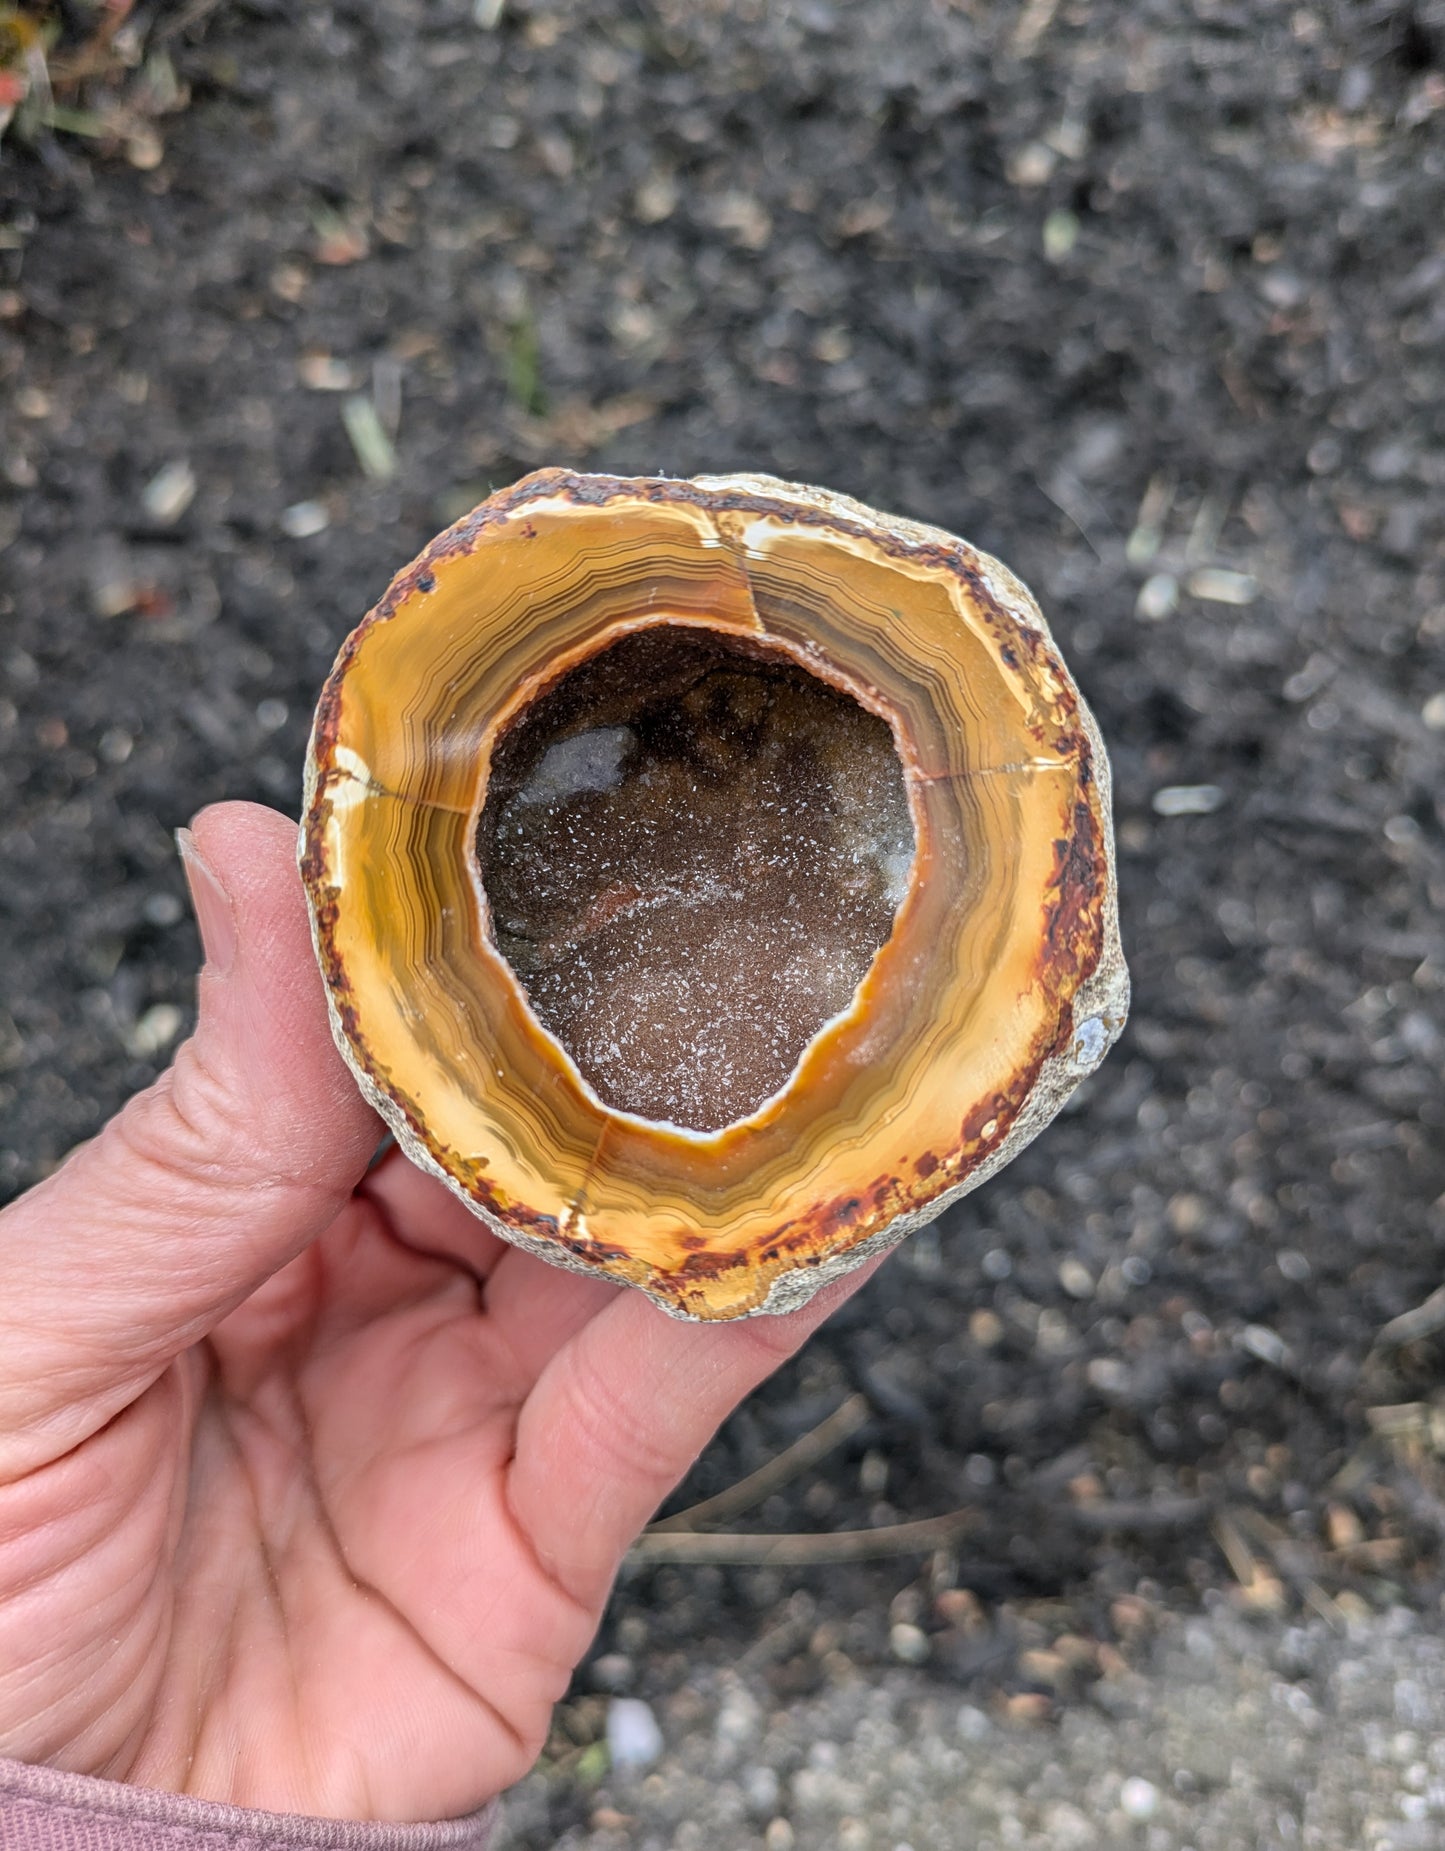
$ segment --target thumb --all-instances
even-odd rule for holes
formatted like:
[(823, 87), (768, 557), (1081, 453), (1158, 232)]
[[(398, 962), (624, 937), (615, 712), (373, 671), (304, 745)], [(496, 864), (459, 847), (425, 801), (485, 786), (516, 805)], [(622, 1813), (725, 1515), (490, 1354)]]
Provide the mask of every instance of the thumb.
[(173, 1066), (48, 1179), (0, 1215), (0, 1481), (57, 1456), (93, 1433), (153, 1381), (164, 1367), (330, 1224), (363, 1171), (381, 1131), (333, 1046), (296, 863), (294, 823), (257, 805), (231, 803), (204, 810), (179, 840), (206, 951), (195, 1034), (179, 1049)]

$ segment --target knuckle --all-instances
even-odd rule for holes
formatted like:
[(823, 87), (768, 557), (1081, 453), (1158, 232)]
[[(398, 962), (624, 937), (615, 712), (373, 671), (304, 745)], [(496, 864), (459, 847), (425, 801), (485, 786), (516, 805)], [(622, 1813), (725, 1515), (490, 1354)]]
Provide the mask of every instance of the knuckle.
[(306, 1196), (319, 1186), (312, 1177), (293, 1172), (287, 1161), (285, 1129), (272, 1126), (266, 1102), (253, 1098), (244, 1086), (209, 1059), (199, 1039), (192, 1038), (179, 1049), (172, 1067), (120, 1113), (104, 1135), (115, 1139), (137, 1176), (164, 1182), (171, 1198), (178, 1187), (200, 1198), (221, 1193), (229, 1202), (239, 1196), (252, 1198), (283, 1192)]
[(593, 1359), (585, 1359), (585, 1349), (571, 1380), (568, 1419), (576, 1443), (606, 1460), (615, 1473), (635, 1482), (668, 1486), (683, 1468), (663, 1422), (650, 1420), (644, 1408), (630, 1403), (608, 1384)]

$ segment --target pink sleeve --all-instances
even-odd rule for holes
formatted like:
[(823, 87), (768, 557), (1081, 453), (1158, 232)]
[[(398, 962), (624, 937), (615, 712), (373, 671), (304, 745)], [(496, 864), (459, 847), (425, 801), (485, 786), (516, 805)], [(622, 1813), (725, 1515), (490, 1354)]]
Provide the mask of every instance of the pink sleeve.
[(465, 1818), (429, 1824), (403, 1825), (367, 1824), (252, 1811), (0, 1759), (0, 1846), (5, 1851), (486, 1851), (496, 1816), (495, 1804)]

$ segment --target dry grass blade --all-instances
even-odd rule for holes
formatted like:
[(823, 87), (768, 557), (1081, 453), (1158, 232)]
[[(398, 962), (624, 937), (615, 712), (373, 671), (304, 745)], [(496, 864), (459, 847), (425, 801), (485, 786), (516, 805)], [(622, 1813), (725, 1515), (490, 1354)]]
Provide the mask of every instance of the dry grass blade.
[(1213, 1524), (1213, 1535), (1239, 1585), (1239, 1597), (1246, 1610), (1276, 1614), (1282, 1609), (1284, 1601), (1283, 1583), (1255, 1557), (1233, 1517), (1226, 1513), (1220, 1513)]
[(865, 1424), (870, 1411), (866, 1396), (854, 1393), (820, 1423), (764, 1465), (720, 1493), (649, 1526), (648, 1535), (691, 1533), (742, 1514), (812, 1467)]
[(222, 4), (222, 0), (192, 0), (191, 4), (183, 8), (181, 12), (161, 24), (155, 29), (154, 36), (158, 42), (164, 42), (180, 35), (198, 24)]
[(738, 1533), (659, 1532), (650, 1528), (634, 1545), (627, 1558), (632, 1565), (651, 1566), (662, 1564), (803, 1566), (875, 1559), (932, 1551), (953, 1544), (980, 1521), (977, 1510), (969, 1506), (940, 1516), (870, 1529), (852, 1529), (828, 1533), (763, 1535)]
[(1440, 1286), (1419, 1305), (1393, 1318), (1380, 1329), (1374, 1341), (1376, 1348), (1397, 1348), (1426, 1339), (1445, 1329), (1445, 1286)]
[(1058, 0), (1028, 0), (1015, 29), (1011, 48), (1015, 56), (1021, 58), (1031, 57), (1051, 25), (1058, 8)]
[(1201, 1521), (1209, 1514), (1211, 1507), (1207, 1499), (1196, 1496), (1181, 1495), (1144, 1501), (1091, 1501), (1072, 1506), (1067, 1513), (1068, 1521), (1093, 1532), (1125, 1531), (1140, 1534), (1187, 1528)]
[[(1299, 1596), (1335, 1630), (1344, 1631), (1347, 1625), (1345, 1615), (1335, 1600), (1320, 1584), (1305, 1564), (1308, 1556), (1320, 1559), (1318, 1551), (1281, 1531), (1258, 1512), (1242, 1510), (1237, 1513), (1240, 1529), (1245, 1530), (1268, 1552), (1276, 1568), (1294, 1587)], [(1268, 1577), (1262, 1577), (1258, 1585), (1268, 1593)], [(1257, 1604), (1272, 1604), (1267, 1599)]]
[(1213, 1534), (1236, 1580), (1243, 1586), (1251, 1585), (1258, 1573), (1258, 1564), (1238, 1528), (1230, 1517), (1221, 1512), (1213, 1526)]

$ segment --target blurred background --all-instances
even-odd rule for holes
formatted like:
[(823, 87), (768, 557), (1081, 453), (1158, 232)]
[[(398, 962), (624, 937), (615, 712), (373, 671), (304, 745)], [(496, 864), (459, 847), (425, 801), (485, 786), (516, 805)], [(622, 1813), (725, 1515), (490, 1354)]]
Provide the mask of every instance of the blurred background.
[(163, 1066), (189, 1026), (197, 949), (171, 836), (204, 801), (249, 796), (295, 812), (311, 706), (340, 640), (434, 531), (541, 462), (631, 474), (769, 470), (948, 527), (1005, 559), (1037, 593), (1111, 746), (1134, 1017), (1123, 1043), (1056, 1126), (1014, 1166), (909, 1246), (718, 1438), (673, 1507), (718, 1493), (844, 1411), (729, 1529), (806, 1536), (968, 1511), (929, 1555), (633, 1566), (509, 1826), (509, 1846), (874, 1847), (1438, 1843), (1445, 1813), (1445, 1658), (1431, 1657), (1445, 1589), (1445, 410), (1445, 4), (1440, 0), (1025, 0), (362, 0), (292, 9), (276, 0), (0, 7), (0, 1195), (27, 1187)]

